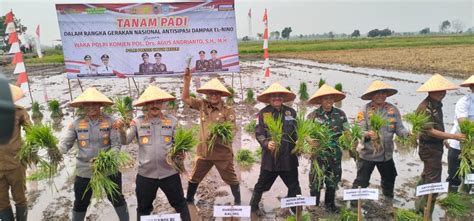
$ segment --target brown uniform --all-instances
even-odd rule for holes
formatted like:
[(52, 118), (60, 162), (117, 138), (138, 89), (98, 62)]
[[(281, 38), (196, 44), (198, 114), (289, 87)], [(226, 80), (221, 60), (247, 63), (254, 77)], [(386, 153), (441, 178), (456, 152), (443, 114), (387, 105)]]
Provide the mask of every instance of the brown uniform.
[(11, 188), (13, 199), (17, 206), (27, 207), (27, 201), (25, 193), (26, 191), (26, 165), (23, 165), (16, 157), (16, 156), (20, 149), (22, 144), (21, 135), (21, 128), (31, 124), (30, 118), (26, 110), (22, 107), (16, 105), (15, 114), (15, 121), (14, 128), (11, 140), (6, 144), (0, 145), (0, 211), (1, 211), (10, 207), (9, 189)]
[(231, 144), (227, 145), (222, 144), (220, 138), (217, 138), (211, 153), (208, 150), (208, 142), (210, 139), (209, 125), (213, 123), (222, 123), (226, 121), (229, 121), (233, 123), (235, 129), (235, 124), (236, 120), (234, 111), (231, 107), (227, 106), (221, 101), (217, 107), (214, 107), (206, 100), (191, 98), (191, 108), (200, 111), (200, 127), (199, 136), (200, 142), (197, 148), (197, 156), (195, 165), (191, 174), (190, 181), (192, 183), (200, 183), (209, 170), (215, 165), (221, 177), (227, 184), (232, 185), (238, 184), (239, 182), (236, 175), (233, 162), (233, 152)]

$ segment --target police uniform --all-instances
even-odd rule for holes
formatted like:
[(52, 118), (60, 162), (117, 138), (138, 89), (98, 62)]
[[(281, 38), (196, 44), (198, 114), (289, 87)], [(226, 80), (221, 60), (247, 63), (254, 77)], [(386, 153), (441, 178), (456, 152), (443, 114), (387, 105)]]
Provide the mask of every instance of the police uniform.
[(165, 64), (161, 63), (159, 64), (155, 63), (154, 65), (153, 63), (153, 70), (152, 72), (154, 73), (167, 72), (167, 68)]
[(198, 71), (209, 71), (210, 66), (210, 62), (209, 61), (204, 59), (205, 60), (197, 60), (195, 66), (195, 70)]
[(9, 190), (11, 190), (11, 194), (14, 202), (15, 200), (16, 214), (19, 221), (21, 216), (26, 221), (27, 213), (26, 182), (26, 165), (23, 165), (16, 157), (21, 148), (22, 143), (21, 134), (21, 127), (25, 128), (29, 125), (32, 125), (30, 118), (27, 112), (23, 107), (16, 105), (15, 108), (15, 116), (13, 132), (11, 139), (5, 144), (0, 144), (0, 219), (9, 220), (13, 220), (13, 214), (10, 202), (10, 197)]
[(212, 71), (221, 70), (222, 68), (222, 63), (221, 59), (215, 58), (217, 59), (211, 59), (209, 60), (210, 66), (210, 70)]
[(150, 73), (154, 72), (153, 69), (153, 64), (149, 63), (143, 63), (139, 65), (139, 73)]
[(102, 65), (97, 68), (97, 73), (100, 74), (106, 74), (113, 73), (113, 67), (109, 65), (105, 66), (106, 65)]
[[(78, 151), (76, 158), (76, 175), (74, 183), (74, 190), (75, 198), (73, 208), (73, 221), (84, 219), (86, 212), (91, 200), (92, 194), (91, 190), (86, 191), (87, 186), (90, 181), (92, 174), (92, 160), (98, 155), (99, 151), (120, 151), (121, 145), (118, 131), (112, 127), (114, 121), (111, 117), (101, 114), (97, 119), (93, 120), (88, 117), (82, 117), (75, 119), (72, 123), (68, 125), (65, 135), (60, 140), (59, 147), (64, 155), (77, 143)], [(122, 184), (121, 173), (119, 172), (108, 177), (118, 186), (118, 194), (113, 196), (107, 195), (121, 221), (129, 221), (127, 206), (126, 202), (122, 193)], [(112, 104), (112, 102), (104, 95), (99, 92), (94, 88), (88, 88), (80, 96), (70, 103), (70, 106), (78, 108), (81, 103), (88, 102), (95, 102)]]

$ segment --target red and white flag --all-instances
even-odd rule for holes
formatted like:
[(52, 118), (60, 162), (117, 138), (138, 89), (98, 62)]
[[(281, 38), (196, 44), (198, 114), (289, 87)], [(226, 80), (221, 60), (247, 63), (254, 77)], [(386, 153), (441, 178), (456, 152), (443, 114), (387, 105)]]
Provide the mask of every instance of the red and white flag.
[(23, 72), (18, 76), (16, 84), (23, 90), (23, 92), (27, 93), (28, 91), (29, 86), (28, 85), (28, 76), (26, 72)]
[(18, 53), (16, 53), (12, 62), (12, 64), (16, 65), (14, 72), (14, 74), (19, 74), (27, 71), (26, 70), (23, 60), (21, 51), (20, 53), (19, 51)]
[(9, 34), (16, 31), (15, 28), (14, 22), (13, 15), (12, 11), (8, 12), (5, 16), (5, 19), (4, 24), (6, 25), (5, 34)]
[(40, 25), (38, 25), (36, 29), (35, 34), (36, 48), (38, 57), (41, 58), (43, 57), (41, 50), (40, 35)]
[(265, 12), (263, 17), (263, 21), (265, 25), (265, 28), (263, 36), (264, 44), (263, 42), (264, 58), (265, 59), (263, 67), (264, 69), (264, 75), (265, 77), (269, 77), (270, 75), (270, 71), (269, 66), (270, 68), (268, 49), (268, 20), (267, 9), (265, 9)]
[(248, 17), (251, 18), (251, 8), (250, 8), (248, 13)]

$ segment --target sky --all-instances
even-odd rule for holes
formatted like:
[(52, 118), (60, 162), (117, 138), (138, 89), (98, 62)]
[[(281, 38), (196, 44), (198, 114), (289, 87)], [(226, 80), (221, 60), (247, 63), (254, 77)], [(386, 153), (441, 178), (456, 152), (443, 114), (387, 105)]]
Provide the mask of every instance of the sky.
[[(237, 36), (241, 38), (249, 34), (248, 10), (252, 9), (252, 35), (254, 36), (258, 33), (263, 33), (263, 24), (262, 20), (264, 9), (268, 8), (269, 31), (281, 31), (285, 27), (292, 27), (292, 35), (334, 32), (350, 34), (353, 30), (359, 29), (362, 35), (375, 28), (381, 29), (389, 28), (397, 32), (416, 32), (427, 27), (434, 31), (438, 31), (440, 23), (445, 20), (451, 21), (456, 20), (460, 21), (465, 25), (465, 29), (474, 26), (474, 0), (400, 0), (396, 1), (392, 0), (235, 0), (237, 29)], [(27, 33), (33, 35), (35, 28), (39, 23), (41, 30), (41, 40), (43, 45), (51, 45), (60, 38), (58, 23), (54, 5), (58, 3), (98, 3), (111, 2), (115, 3), (146, 2), (156, 2), (160, 0), (59, 0), (0, 0), (0, 14), (5, 14), (11, 9), (28, 29)]]

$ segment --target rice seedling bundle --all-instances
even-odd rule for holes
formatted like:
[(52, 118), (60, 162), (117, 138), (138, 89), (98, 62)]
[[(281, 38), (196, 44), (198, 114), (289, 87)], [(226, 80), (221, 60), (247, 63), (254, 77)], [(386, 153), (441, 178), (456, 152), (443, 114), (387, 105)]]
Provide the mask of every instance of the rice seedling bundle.
[(299, 97), (301, 101), (305, 101), (308, 100), (309, 96), (308, 92), (307, 91), (307, 84), (305, 82), (301, 82), (300, 85), (300, 87), (298, 93), (300, 97)]
[(33, 102), (32, 105), (32, 118), (34, 119), (38, 119), (43, 118), (43, 115), (40, 109), (40, 106), (38, 102)]
[(383, 147), (381, 141), (381, 130), (384, 126), (388, 126), (389, 125), (389, 121), (383, 118), (380, 112), (374, 112), (376, 113), (372, 113), (369, 117), (369, 121), (370, 129), (376, 133), (377, 138), (371, 140), (372, 147), (374, 148), (374, 154), (380, 151)]
[(63, 116), (63, 114), (60, 108), (60, 104), (58, 100), (53, 99), (48, 102), (48, 108), (51, 113), (51, 118), (59, 118)]
[(222, 144), (231, 144), (233, 139), (233, 124), (229, 122), (225, 121), (227, 122), (219, 123), (214, 123), (209, 125), (209, 127), (211, 138), (209, 142), (208, 149), (211, 153), (213, 149), (217, 138), (221, 138)]
[(247, 124), (244, 126), (244, 130), (248, 133), (254, 135), (256, 131), (256, 120), (254, 119), (252, 120)]
[(120, 193), (118, 189), (118, 185), (112, 181), (109, 177), (110, 176), (118, 173), (120, 168), (125, 166), (130, 162), (131, 158), (128, 154), (120, 151), (112, 151), (114, 150), (102, 151), (102, 149), (94, 159), (92, 165), (92, 176), (90, 181), (86, 189), (85, 193), (91, 189), (93, 193), (93, 198), (99, 201), (108, 195), (113, 198), (117, 197)]
[(395, 221), (419, 221), (423, 220), (423, 217), (412, 210), (404, 209), (400, 208), (396, 208), (395, 211)]
[(306, 114), (305, 111), (299, 111), (296, 118), (297, 125), (296, 132), (297, 136), (297, 140), (293, 142), (295, 142), (295, 146), (293, 150), (292, 151), (293, 154), (299, 155), (307, 153), (309, 153), (311, 148), (310, 144), (307, 140), (311, 139), (309, 135), (313, 128), (314, 124), (312, 120), (306, 120), (305, 117)]
[(459, 193), (448, 193), (446, 197), (437, 200), (437, 202), (445, 211), (449, 216), (454, 217), (459, 217), (466, 216), (470, 214), (470, 209), (468, 204), (469, 200), (469, 196), (466, 196)]
[(412, 126), (411, 130), (411, 134), (406, 138), (401, 138), (400, 140), (402, 144), (406, 147), (415, 148), (417, 147), (417, 140), (419, 136), (422, 132), (425, 129), (431, 124), (430, 120), (430, 116), (424, 112), (416, 111), (412, 113), (409, 113), (403, 116), (403, 119)]
[(181, 173), (185, 172), (185, 169), (183, 161), (179, 159), (178, 155), (191, 152), (198, 143), (198, 141), (195, 137), (195, 131), (192, 129), (177, 128), (174, 135), (173, 140), (173, 146), (169, 151), (167, 155), (167, 163), (177, 170)]
[(341, 92), (342, 92), (342, 91), (343, 88), (342, 83), (338, 83), (335, 85), (335, 89)]
[(227, 87), (227, 89), (230, 93), (230, 97), (229, 95), (226, 100), (227, 105), (232, 105), (236, 102), (234, 100), (235, 94), (235, 92), (233, 88), (229, 87)]
[[(319, 123), (314, 121), (312, 124), (310, 134), (310, 138), (316, 140), (318, 145), (309, 147), (309, 155), (314, 159), (318, 158), (322, 152), (329, 151), (335, 151), (330, 149), (332, 140), (334, 135), (333, 131), (331, 129), (328, 125)], [(311, 167), (311, 171), (310, 171), (313, 175), (313, 179), (312, 184), (317, 183), (319, 189), (322, 183), (324, 183), (325, 177), (324, 172), (320, 166), (317, 160), (313, 160)]]
[[(168, 108), (172, 110), (173, 110), (177, 109), (177, 105), (176, 100), (171, 100), (173, 101), (169, 101), (167, 104)], [(175, 97), (177, 95), (175, 94), (177, 93), (173, 92), (170, 94)]]
[(254, 156), (252, 152), (248, 149), (240, 149), (236, 154), (236, 160), (241, 166), (246, 167), (250, 167), (256, 161)]
[(321, 78), (320, 79), (318, 83), (318, 85), (319, 89), (322, 85), (326, 84), (326, 83), (325, 79)]
[(114, 108), (113, 110), (112, 106), (106, 106), (102, 108), (103, 113), (104, 113), (108, 115), (113, 115), (114, 113)]
[(472, 170), (474, 167), (474, 122), (468, 119), (465, 120), (459, 123), (460, 130), (462, 134), (466, 136), (465, 140), (461, 143), (460, 164), (459, 168), (457, 172), (457, 175), (464, 179), (466, 175), (472, 173)]
[(77, 117), (84, 117), (86, 113), (85, 112), (85, 108), (81, 107), (77, 108), (76, 107), (74, 115)]
[(133, 100), (129, 97), (127, 96), (125, 97), (116, 97), (114, 100), (114, 108), (118, 113), (120, 117), (126, 126), (128, 127), (133, 117), (133, 108), (132, 104)]
[(255, 104), (256, 102), (256, 101), (254, 97), (254, 91), (250, 88), (248, 88), (246, 94), (246, 96), (245, 103), (250, 104)]
[(341, 218), (341, 221), (357, 221), (357, 213), (349, 209), (345, 208), (341, 208), (340, 214)]
[(357, 142), (363, 138), (363, 135), (362, 130), (356, 122), (355, 121), (352, 125), (347, 124), (345, 125), (346, 131), (344, 131), (342, 135), (338, 138), (338, 143), (342, 150), (346, 150), (350, 152), (352, 156), (356, 156), (356, 160), (358, 157), (356, 146)]
[(264, 115), (264, 122), (267, 126), (267, 131), (270, 135), (271, 139), (275, 144), (275, 148), (273, 151), (274, 157), (277, 158), (278, 154), (279, 154), (281, 142), (283, 135), (283, 128), (282, 115), (279, 115), (275, 120), (271, 114), (267, 115)]

